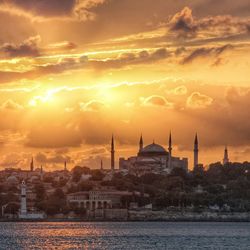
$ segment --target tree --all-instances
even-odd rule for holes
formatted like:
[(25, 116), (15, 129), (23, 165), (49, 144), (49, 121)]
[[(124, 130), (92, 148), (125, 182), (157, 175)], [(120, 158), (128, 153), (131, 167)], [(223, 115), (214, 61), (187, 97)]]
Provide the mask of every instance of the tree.
[(34, 190), (36, 194), (36, 200), (39, 201), (43, 201), (41, 200), (45, 199), (46, 195), (46, 192), (43, 184), (41, 183), (37, 184), (36, 184), (34, 188)]
[(77, 166), (73, 168), (72, 171), (72, 180), (77, 183), (78, 182), (79, 182), (82, 175), (83, 174), (90, 174), (90, 172), (91, 172), (89, 168), (85, 167)]

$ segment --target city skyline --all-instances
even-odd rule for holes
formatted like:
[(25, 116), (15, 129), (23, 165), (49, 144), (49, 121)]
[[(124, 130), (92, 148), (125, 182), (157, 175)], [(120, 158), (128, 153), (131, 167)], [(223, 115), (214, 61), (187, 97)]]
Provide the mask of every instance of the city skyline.
[(11, 167), (28, 169), (32, 156), (39, 167), (43, 165), (48, 170), (61, 169), (65, 161), (70, 169), (76, 165), (99, 168), (101, 163), (104, 168), (110, 168), (110, 140), (113, 133), (115, 140), (115, 163), (117, 167), (120, 156), (127, 158), (137, 153), (139, 140), (142, 133), (145, 146), (154, 140), (168, 151), (169, 131), (172, 131), (172, 150), (174, 155), (189, 158), (189, 170), (193, 165), (193, 140), (196, 132), (199, 136), (199, 162), (205, 165), (214, 162), (223, 161), (225, 146), (228, 146), (231, 162), (250, 161), (250, 118), (248, 110), (250, 97), (249, 72), (250, 20), (249, 1), (239, 0), (236, 4), (229, 0), (217, 1), (205, 0), (201, 2), (196, 0), (174, 1), (156, 0), (141, 0), (136, 2), (129, 0), (74, 0), (34, 1), (29, 0), (23, 1), (1, 0), (0, 5), (0, 101), (0, 169)]
[[(194, 137), (193, 150), (193, 155), (191, 159), (185, 156), (179, 157), (176, 154), (174, 157), (173, 152), (172, 134), (171, 130), (169, 134), (168, 147), (160, 145), (154, 140), (149, 144), (144, 144), (143, 134), (141, 134), (137, 147), (137, 151), (138, 155), (135, 157), (139, 160), (140, 152), (147, 151), (147, 153), (150, 153), (147, 157), (152, 157), (151, 159), (157, 164), (159, 163), (157, 157), (161, 156), (161, 151), (159, 156), (158, 154), (159, 152), (155, 151), (154, 147), (160, 147), (160, 150), (164, 150), (164, 152), (168, 155), (166, 161), (162, 166), (162, 162), (160, 164), (163, 168), (172, 171), (173, 168), (177, 167), (179, 163), (172, 165), (172, 161), (177, 160), (176, 159), (185, 161), (184, 165), (178, 167), (184, 168), (188, 168), (184, 171), (192, 171), (200, 167), (207, 169), (211, 164), (220, 162), (224, 165), (230, 163), (228, 146), (225, 144), (224, 150), (224, 154), (222, 160), (211, 162), (208, 164), (204, 164), (200, 160), (200, 155), (199, 138), (197, 132)], [(106, 170), (111, 170), (112, 172), (115, 170), (122, 170), (124, 165), (120, 162), (126, 159), (123, 154), (116, 157), (116, 143), (114, 135), (112, 134), (110, 143), (109, 160), (108, 158), (105, 167), (103, 163), (104, 158), (100, 158), (99, 165), (92, 166), (84, 165), (80, 167), (86, 167), (91, 169)], [(30, 161), (29, 166), (20, 167), (19, 170), (27, 170), (31, 172), (37, 171), (42, 172), (46, 171), (46, 165), (39, 165), (40, 163), (38, 159), (38, 166), (34, 162), (34, 157), (32, 156)], [(60, 168), (52, 169), (48, 168), (47, 171), (56, 170), (62, 171), (61, 165), (63, 165), (63, 170), (68, 171), (67, 167), (70, 162), (66, 159), (63, 163), (58, 166)], [(11, 166), (4, 169), (8, 170), (15, 169), (15, 166)], [(78, 165), (72, 165), (72, 169)], [(134, 158), (131, 154), (128, 159), (131, 157)], [(151, 151), (153, 145), (153, 153)], [(150, 155), (152, 153), (157, 155)], [(146, 165), (150, 163), (148, 162)]]

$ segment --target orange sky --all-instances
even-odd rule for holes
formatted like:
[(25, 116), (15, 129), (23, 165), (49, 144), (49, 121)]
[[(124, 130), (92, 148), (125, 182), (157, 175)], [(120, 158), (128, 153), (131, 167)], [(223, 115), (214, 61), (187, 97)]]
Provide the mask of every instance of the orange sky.
[(200, 140), (200, 161), (205, 164), (222, 160), (225, 145), (229, 146), (230, 160), (235, 161), (249, 160), (250, 152), (250, 87), (249, 83), (250, 75), (250, 11), (249, 0), (202, 0), (167, 1), (163, 0), (36, 0), (0, 0), (0, 111), (2, 119), (0, 121), (0, 168), (11, 167), (28, 168), (30, 159), (34, 155), (36, 166), (44, 165), (45, 169), (62, 169), (65, 159), (71, 168), (77, 164), (84, 165), (94, 168), (100, 166), (100, 160), (104, 159), (104, 167), (109, 168), (109, 141), (113, 132), (116, 140), (116, 161), (120, 157), (127, 157), (137, 153), (139, 137), (143, 134), (145, 143), (150, 143), (154, 140), (163, 145), (167, 145), (169, 130), (173, 132), (174, 156), (189, 157), (190, 167), (192, 166), (192, 152), (194, 133), (198, 132)]

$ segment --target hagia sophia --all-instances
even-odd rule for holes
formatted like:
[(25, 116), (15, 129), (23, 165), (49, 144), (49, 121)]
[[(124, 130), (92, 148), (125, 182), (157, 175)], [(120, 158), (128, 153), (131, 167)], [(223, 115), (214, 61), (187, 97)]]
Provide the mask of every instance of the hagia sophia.
[[(151, 144), (144, 146), (143, 137), (140, 137), (138, 153), (134, 156), (132, 156), (126, 159), (121, 157), (119, 160), (119, 170), (126, 170), (132, 173), (135, 173), (139, 175), (142, 175), (146, 173), (169, 174), (175, 168), (180, 168), (188, 172), (188, 158), (182, 158), (173, 156), (172, 151), (172, 136), (170, 131), (168, 147), (166, 150), (162, 145), (160, 145), (154, 142)], [(194, 139), (193, 158), (193, 170), (197, 167), (202, 166), (202, 164), (199, 164), (199, 148), (198, 135), (196, 134)], [(111, 169), (113, 170), (115, 169), (114, 162), (114, 156), (115, 152), (114, 143), (114, 139), (112, 135), (111, 148)], [(223, 164), (229, 162), (228, 156), (228, 152), (227, 148), (225, 148)]]
[[(184, 158), (174, 157), (172, 154), (172, 137), (170, 132), (169, 138), (169, 142), (167, 150), (162, 146), (154, 142), (151, 144), (144, 146), (143, 137), (141, 136), (139, 143), (139, 148), (138, 152), (136, 156), (129, 157), (128, 159), (122, 158), (119, 159), (119, 169), (122, 170), (126, 169), (127, 170), (141, 175), (149, 172), (152, 173), (170, 173), (173, 168), (181, 168), (187, 171), (188, 169), (188, 159)], [(197, 142), (197, 148), (198, 146), (198, 140)]]

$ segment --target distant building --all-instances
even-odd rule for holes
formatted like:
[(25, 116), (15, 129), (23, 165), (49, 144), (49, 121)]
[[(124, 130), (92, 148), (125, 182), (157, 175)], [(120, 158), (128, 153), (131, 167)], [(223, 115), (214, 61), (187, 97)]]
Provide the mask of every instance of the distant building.
[(170, 132), (169, 140), (169, 144), (168, 151), (162, 146), (154, 142), (144, 147), (143, 144), (143, 140), (142, 135), (139, 142), (139, 150), (136, 156), (129, 157), (128, 159), (120, 158), (119, 163), (119, 167), (121, 171), (125, 169), (140, 175), (147, 173), (165, 173), (163, 172), (169, 173), (175, 168), (181, 168), (187, 171), (188, 169), (188, 158), (181, 158), (172, 156), (172, 137)]

